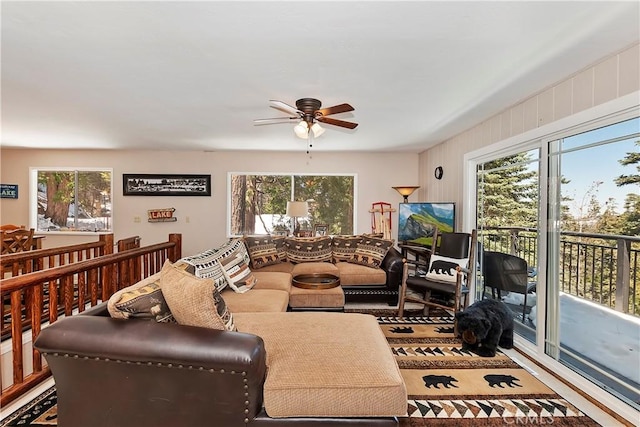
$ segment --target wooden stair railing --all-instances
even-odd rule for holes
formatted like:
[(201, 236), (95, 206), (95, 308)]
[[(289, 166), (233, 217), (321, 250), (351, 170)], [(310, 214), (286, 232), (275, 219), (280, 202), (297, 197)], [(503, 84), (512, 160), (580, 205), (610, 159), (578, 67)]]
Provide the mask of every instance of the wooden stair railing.
[[(32, 272), (69, 264), (113, 253), (114, 243), (113, 234), (104, 234), (99, 236), (99, 241), (45, 249), (26, 251), (10, 254), (0, 255), (0, 278), (12, 277)], [(0, 321), (0, 336), (4, 339), (11, 331), (10, 325), (5, 323), (9, 314), (9, 305), (8, 296), (2, 298), (2, 303)], [(28, 312), (24, 317), (29, 318)]]
[[(0, 398), (0, 406), (5, 405), (26, 392), (50, 376), (49, 368), (43, 365), (42, 356), (33, 347), (29, 355), (23, 353), (23, 300), (29, 322), (32, 344), (40, 333), (42, 323), (55, 323), (61, 311), (65, 316), (74, 315), (74, 307), (79, 312), (108, 299), (113, 293), (161, 270), (162, 266), (167, 259), (173, 262), (181, 258), (182, 246), (180, 234), (170, 234), (168, 241), (144, 247), (106, 255), (73, 263), (2, 279), (0, 283), (0, 294), (4, 302), (6, 296), (10, 297), (11, 316), (12, 365), (13, 369), (12, 384), (7, 387), (3, 383)], [(31, 362), (33, 372), (25, 376), (23, 358)], [(48, 290), (48, 316), (44, 316), (44, 289)]]

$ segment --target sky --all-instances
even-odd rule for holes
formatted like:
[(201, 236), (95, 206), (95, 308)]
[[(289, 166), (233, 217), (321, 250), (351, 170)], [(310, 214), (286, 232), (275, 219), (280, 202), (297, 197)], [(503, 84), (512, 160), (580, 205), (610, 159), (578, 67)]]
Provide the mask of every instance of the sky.
[[(637, 165), (631, 165), (623, 166), (618, 162), (631, 152), (638, 152), (639, 147), (633, 143), (640, 138), (636, 136), (625, 140), (564, 153), (561, 160), (561, 168), (563, 176), (571, 181), (562, 188), (563, 196), (568, 196), (575, 199), (567, 205), (575, 216), (583, 204), (586, 210), (590, 198), (588, 193), (591, 188), (595, 188), (597, 198), (603, 207), (608, 198), (614, 198), (616, 202), (616, 212), (621, 213), (624, 207), (624, 203), (627, 193), (640, 193), (640, 185), (629, 185), (618, 187), (613, 180), (622, 174), (629, 175), (638, 174)], [(562, 149), (566, 150), (622, 136), (640, 133), (640, 118), (635, 118), (627, 121), (563, 139)], [(593, 184), (600, 181), (599, 185)]]

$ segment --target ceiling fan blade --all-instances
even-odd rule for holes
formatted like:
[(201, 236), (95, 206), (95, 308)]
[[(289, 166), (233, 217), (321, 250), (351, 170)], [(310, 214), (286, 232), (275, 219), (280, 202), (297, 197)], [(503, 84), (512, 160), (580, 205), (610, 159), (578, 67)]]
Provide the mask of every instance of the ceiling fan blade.
[(316, 114), (319, 113), (323, 116), (327, 116), (329, 115), (352, 111), (354, 111), (354, 108), (350, 105), (346, 103), (345, 103), (317, 110)]
[(294, 121), (299, 121), (301, 117), (281, 117), (277, 118), (254, 119), (254, 125), (276, 124), (279, 123), (286, 123), (296, 120)]
[(346, 128), (353, 129), (357, 127), (358, 125), (357, 123), (349, 122), (332, 118), (322, 116), (315, 118), (320, 122), (321, 122), (329, 124)]
[(281, 101), (275, 100), (270, 100), (269, 102), (271, 103), (271, 107), (282, 111), (289, 114), (299, 115), (303, 114), (303, 112), (292, 106)]

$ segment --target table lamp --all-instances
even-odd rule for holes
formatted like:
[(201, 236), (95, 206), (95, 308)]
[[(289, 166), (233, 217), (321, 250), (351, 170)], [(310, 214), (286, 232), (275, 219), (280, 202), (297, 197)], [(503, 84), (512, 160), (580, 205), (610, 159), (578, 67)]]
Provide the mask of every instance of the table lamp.
[(306, 217), (308, 214), (308, 203), (305, 201), (288, 201), (287, 204), (286, 215), (294, 219), (294, 236), (298, 236), (300, 230), (300, 226), (298, 220), (299, 217)]

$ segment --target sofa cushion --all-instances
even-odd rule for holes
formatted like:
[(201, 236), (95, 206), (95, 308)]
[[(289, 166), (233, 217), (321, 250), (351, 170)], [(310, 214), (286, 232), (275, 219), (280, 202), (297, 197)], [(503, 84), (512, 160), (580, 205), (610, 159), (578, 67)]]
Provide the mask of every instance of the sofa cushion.
[(365, 237), (359, 244), (358, 242), (353, 258), (347, 261), (356, 264), (379, 268), (390, 247), (393, 245), (393, 241), (374, 237)]
[(252, 290), (279, 290), (289, 292), (291, 288), (291, 274), (284, 272), (255, 271), (254, 271), (253, 273), (256, 278), (256, 284)]
[(261, 235), (257, 236), (245, 236), (243, 239), (247, 249), (251, 262), (251, 268), (255, 270), (262, 268), (262, 267), (282, 262), (278, 254), (278, 251), (275, 243), (270, 235)]
[(235, 315), (242, 312), (286, 312), (289, 302), (289, 291), (275, 290), (254, 289), (250, 292), (242, 294), (236, 293), (229, 289), (225, 289), (222, 293), (222, 297), (226, 302), (229, 308)]
[(287, 273), (291, 273), (295, 264), (293, 264), (287, 261), (288, 262), (282, 262), (278, 264), (273, 264), (262, 268), (256, 271), (254, 271), (254, 275), (255, 273), (264, 272), (274, 272)]
[(128, 287), (122, 289), (113, 294), (107, 303), (107, 307), (111, 317), (122, 319), (145, 319), (154, 320), (158, 322), (176, 322), (166, 302), (159, 285), (160, 274), (159, 272)]
[(293, 263), (316, 262), (330, 262), (332, 258), (331, 237), (327, 236), (315, 237), (305, 238), (289, 237), (286, 239), (287, 255), (287, 260)]
[(333, 262), (347, 261), (353, 258), (357, 247), (357, 244), (361, 242), (363, 238), (362, 236), (346, 235), (340, 236), (334, 236), (332, 240), (332, 258)]
[(398, 365), (374, 316), (349, 313), (294, 312), (290, 313), (238, 313), (236, 319), (238, 330), (258, 335), (264, 340), (267, 356), (268, 371), (264, 387), (264, 407), (269, 417), (348, 417), (405, 416), (407, 409), (407, 392)]
[(337, 268), (334, 264), (326, 262), (304, 262), (306, 263), (294, 264), (291, 273), (292, 277), (302, 274), (330, 274), (339, 275), (339, 272)]
[(236, 330), (234, 323), (233, 316), (227, 307), (224, 300), (218, 291), (212, 279), (199, 278), (179, 268), (177, 268), (167, 259), (160, 273), (159, 284), (168, 305), (177, 322), (183, 325), (195, 326), (232, 331)]
[(237, 247), (227, 256), (220, 258), (218, 261), (222, 267), (225, 278), (230, 287), (236, 292), (240, 293), (244, 293), (252, 289), (256, 282), (256, 279), (249, 267), (247, 249), (242, 245)]
[(335, 265), (339, 272), (341, 284), (343, 286), (372, 285), (382, 285), (386, 284), (387, 280), (386, 272), (383, 269), (370, 267), (363, 265), (346, 262), (338, 262)]

